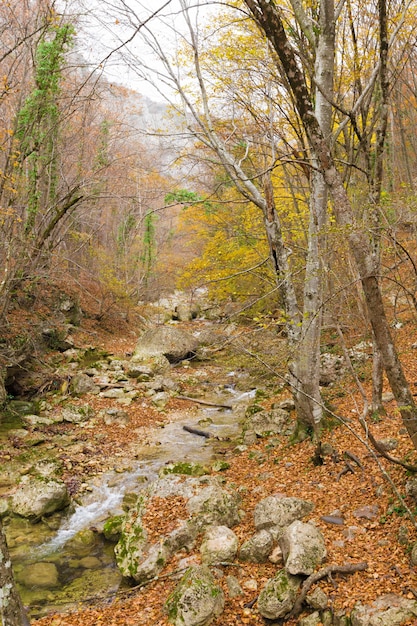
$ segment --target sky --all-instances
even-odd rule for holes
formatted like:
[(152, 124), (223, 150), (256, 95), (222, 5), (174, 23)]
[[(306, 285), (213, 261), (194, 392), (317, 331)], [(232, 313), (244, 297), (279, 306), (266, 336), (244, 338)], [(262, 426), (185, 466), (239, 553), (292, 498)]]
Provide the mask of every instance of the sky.
[[(182, 17), (180, 0), (105, 0), (78, 0), (84, 7), (83, 27), (80, 39), (81, 51), (92, 64), (98, 66), (104, 62), (104, 71), (110, 81), (121, 83), (156, 101), (163, 101), (164, 97), (160, 92), (166, 92), (167, 88), (159, 79), (156, 72), (162, 71), (162, 66), (144, 43), (143, 35), (148, 36), (151, 30), (164, 45), (164, 52), (173, 52), (178, 38), (178, 33), (186, 33), (186, 28)], [(121, 48), (119, 53), (112, 52), (130, 38), (138, 24), (156, 13), (158, 9), (162, 9), (146, 25), (127, 46)], [(134, 60), (130, 68), (127, 62), (121, 62), (120, 56), (128, 51)], [(191, 8), (199, 4), (198, 0), (186, 0)], [(209, 8), (200, 8), (198, 21)], [(124, 7), (128, 7), (132, 11), (126, 11)], [(151, 83), (156, 82), (157, 89)], [(146, 75), (150, 80), (143, 80)]]

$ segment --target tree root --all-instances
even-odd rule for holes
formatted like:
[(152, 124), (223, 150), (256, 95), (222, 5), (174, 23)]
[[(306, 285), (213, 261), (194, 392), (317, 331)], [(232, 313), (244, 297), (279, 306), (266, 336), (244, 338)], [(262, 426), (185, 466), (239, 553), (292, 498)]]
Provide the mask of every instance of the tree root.
[(358, 563), (354, 563), (340, 566), (341, 565), (330, 565), (310, 575), (304, 582), (301, 589), (301, 592), (296, 601), (290, 613), (285, 617), (288, 619), (295, 617), (301, 612), (302, 606), (309, 591), (313, 584), (322, 579), (333, 574), (349, 574), (366, 570), (368, 566), (367, 562), (362, 562)]

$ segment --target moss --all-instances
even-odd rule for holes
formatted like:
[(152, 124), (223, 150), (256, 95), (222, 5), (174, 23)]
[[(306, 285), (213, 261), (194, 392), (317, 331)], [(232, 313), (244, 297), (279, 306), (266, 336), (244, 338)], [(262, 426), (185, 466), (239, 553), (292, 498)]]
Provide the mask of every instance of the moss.
[(124, 515), (118, 515), (112, 517), (106, 521), (103, 527), (103, 532), (104, 536), (107, 540), (114, 541), (118, 541), (120, 536), (124, 519)]
[(165, 466), (160, 472), (162, 476), (170, 474), (179, 474), (191, 476), (202, 476), (208, 473), (208, 469), (201, 465), (197, 463), (183, 462), (179, 462)]

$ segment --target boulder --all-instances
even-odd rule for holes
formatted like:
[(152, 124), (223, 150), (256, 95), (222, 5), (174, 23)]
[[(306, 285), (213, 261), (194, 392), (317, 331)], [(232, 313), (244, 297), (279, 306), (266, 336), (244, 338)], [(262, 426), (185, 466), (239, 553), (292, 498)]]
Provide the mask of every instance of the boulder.
[(203, 489), (194, 496), (190, 498), (187, 504), (187, 510), (196, 520), (200, 527), (212, 525), (224, 525), (230, 527), (237, 525), (240, 521), (239, 509), (240, 499), (236, 493), (231, 493), (215, 485), (211, 485)]
[(145, 545), (140, 559), (135, 563), (131, 563), (131, 569), (129, 573), (130, 577), (139, 585), (151, 580), (155, 578), (164, 567), (170, 555), (170, 554), (166, 546), (162, 543), (159, 542), (150, 546)]
[(63, 509), (69, 504), (70, 500), (67, 488), (64, 482), (58, 479), (39, 475), (25, 475), (22, 479), (11, 499), (11, 510), (16, 514), (29, 519), (37, 519)]
[(57, 567), (54, 563), (44, 562), (40, 562), (38, 563), (30, 564), (23, 568), (16, 577), (18, 582), (28, 588), (40, 588), (51, 589), (59, 586), (59, 580)]
[(402, 624), (409, 623), (417, 617), (417, 601), (404, 598), (395, 594), (387, 594), (376, 599), (371, 605), (364, 605), (359, 603), (355, 606), (351, 614), (351, 622), (352, 626), (401, 626)]
[(114, 550), (117, 564), (123, 576), (130, 577), (134, 579), (140, 562), (142, 561), (147, 545), (147, 533), (142, 523), (147, 498), (143, 494), (139, 499), (136, 506), (129, 511), (122, 523), (120, 534), (120, 538)]
[(283, 569), (278, 572), (273, 578), (268, 581), (258, 597), (257, 607), (261, 615), (266, 618), (271, 620), (275, 620), (283, 617), (291, 611), (295, 603), (299, 587), (301, 583), (301, 578), (290, 575), (287, 571)]
[(192, 335), (174, 326), (160, 325), (146, 331), (139, 340), (131, 360), (135, 362), (146, 360), (150, 357), (161, 355), (165, 357), (169, 362), (174, 363), (186, 359), (195, 354), (198, 344), (196, 338)]
[(224, 562), (233, 562), (236, 556), (238, 548), (238, 539), (234, 532), (226, 526), (211, 526), (206, 532), (200, 547), (200, 551), (203, 563), (209, 565)]
[(215, 582), (215, 580), (208, 567), (203, 565), (189, 568), (182, 578), (172, 594), (168, 597), (164, 608), (168, 615), (168, 620), (175, 626), (207, 626), (224, 611), (224, 595), (222, 590)]
[(294, 497), (288, 497), (270, 496), (260, 501), (255, 507), (254, 512), (254, 520), (256, 529), (260, 530), (264, 529), (269, 530), (275, 539), (279, 538), (282, 534), (285, 528), (290, 525), (293, 521), (301, 519), (310, 513), (314, 508), (314, 503)]
[(89, 376), (85, 374), (81, 373), (76, 375), (71, 379), (70, 386), (70, 391), (73, 396), (81, 396), (85, 394), (90, 393), (95, 395), (99, 393), (100, 387), (96, 385), (93, 379)]
[(254, 414), (249, 417), (245, 425), (245, 429), (251, 431), (255, 432), (258, 437), (262, 437), (271, 434), (281, 434), (285, 429), (289, 421), (289, 414), (285, 409), (277, 408), (268, 411), (263, 410)]
[(280, 539), (280, 546), (282, 550), (286, 570), (293, 575), (309, 575), (313, 573), (318, 565), (321, 564), (326, 557), (327, 553), (323, 536), (320, 530), (312, 524), (306, 523), (296, 520), (289, 526), (285, 530)]
[(94, 416), (94, 411), (89, 405), (77, 406), (68, 404), (62, 411), (62, 417), (64, 421), (77, 424), (88, 421), (90, 418)]
[(239, 552), (239, 560), (241, 561), (255, 563), (261, 563), (266, 562), (273, 548), (274, 541), (271, 534), (266, 530), (260, 530), (243, 544)]

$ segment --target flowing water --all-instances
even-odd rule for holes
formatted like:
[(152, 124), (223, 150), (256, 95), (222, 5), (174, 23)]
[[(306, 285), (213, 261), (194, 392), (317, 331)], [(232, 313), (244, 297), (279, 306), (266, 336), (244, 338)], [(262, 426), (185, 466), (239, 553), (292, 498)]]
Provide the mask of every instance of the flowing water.
[[(172, 421), (161, 429), (155, 429), (151, 443), (139, 451), (140, 460), (127, 472), (120, 474), (110, 472), (94, 479), (91, 484), (90, 490), (64, 519), (54, 515), (43, 523), (32, 525), (26, 520), (16, 519), (5, 528), (17, 579), (20, 591), (24, 604), (30, 607), (32, 618), (54, 610), (61, 611), (80, 602), (97, 601), (98, 597), (111, 598), (123, 582), (114, 560), (113, 545), (105, 540), (102, 535), (91, 530), (100, 528), (109, 516), (122, 513), (123, 500), (128, 494), (137, 493), (156, 478), (161, 467), (170, 462), (186, 461), (207, 464), (216, 458), (213, 444), (219, 445), (218, 439), (206, 438), (184, 431), (183, 424), (205, 429), (221, 439), (235, 438), (240, 433), (240, 427), (234, 410), (203, 407), (191, 418), (180, 411), (171, 415)], [(246, 402), (255, 392), (250, 392), (237, 396), (230, 388), (228, 401), (235, 406)], [(210, 400), (225, 403), (225, 397)]]

